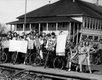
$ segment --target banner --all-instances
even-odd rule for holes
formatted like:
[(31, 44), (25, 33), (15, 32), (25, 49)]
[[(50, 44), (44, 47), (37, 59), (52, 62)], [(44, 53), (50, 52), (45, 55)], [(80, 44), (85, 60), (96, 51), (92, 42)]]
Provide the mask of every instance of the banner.
[(62, 35), (58, 35), (57, 38), (57, 42), (56, 51), (56, 55), (65, 56), (65, 48), (67, 36), (68, 35), (64, 34)]
[(10, 43), (9, 46), (9, 51), (13, 52), (17, 51), (18, 52), (27, 53), (27, 46), (28, 42), (26, 41), (13, 40), (10, 40), (9, 43)]

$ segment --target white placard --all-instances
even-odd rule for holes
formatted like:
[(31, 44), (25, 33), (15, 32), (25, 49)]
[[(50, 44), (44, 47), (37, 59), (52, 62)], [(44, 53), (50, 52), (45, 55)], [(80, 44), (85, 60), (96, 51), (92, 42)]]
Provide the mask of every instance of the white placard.
[(57, 42), (56, 51), (56, 55), (65, 56), (65, 48), (67, 36), (68, 35), (64, 34), (62, 35), (58, 35), (57, 38)]
[(27, 53), (27, 46), (28, 42), (26, 41), (13, 40), (10, 40), (9, 49), (9, 51), (14, 52), (15, 51), (25, 53)]

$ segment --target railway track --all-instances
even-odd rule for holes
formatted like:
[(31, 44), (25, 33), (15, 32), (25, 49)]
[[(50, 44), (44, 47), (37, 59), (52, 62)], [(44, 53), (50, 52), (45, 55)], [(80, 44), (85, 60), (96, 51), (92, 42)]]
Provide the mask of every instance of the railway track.
[(5, 77), (10, 80), (45, 80), (46, 78), (51, 79), (53, 78), (65, 80), (84, 80), (82, 79), (87, 80), (102, 80), (102, 75), (90, 74), (86, 73), (82, 73), (70, 71), (70, 72), (64, 70), (54, 69), (48, 68), (44, 69), (44, 67), (40, 67), (36, 66), (35, 67), (33, 66), (21, 64), (14, 64), (16, 65), (10, 64), (0, 64), (1, 75), (2, 75), (4, 76), (0, 78), (0, 80), (6, 80)]

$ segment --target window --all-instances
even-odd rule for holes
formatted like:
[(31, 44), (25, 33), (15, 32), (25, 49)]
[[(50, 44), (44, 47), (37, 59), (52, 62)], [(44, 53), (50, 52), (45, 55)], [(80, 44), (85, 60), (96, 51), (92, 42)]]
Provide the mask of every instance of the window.
[(100, 21), (100, 20), (92, 18), (86, 18), (85, 20), (85, 24), (86, 28), (90, 29), (88, 28), (92, 29), (96, 29), (96, 30), (100, 29), (101, 22)]
[(93, 40), (93, 36), (88, 36), (89, 41), (90, 40)]
[(56, 23), (49, 23), (48, 26), (48, 30), (51, 31), (55, 31), (56, 29)]
[(96, 27), (95, 25), (97, 31), (98, 27), (98, 20), (96, 18), (95, 23)]
[(101, 32), (102, 30), (102, 25), (101, 27)]
[(87, 27), (89, 30), (90, 26), (90, 18), (87, 18)]
[(25, 31), (29, 31), (30, 29), (30, 24), (26, 24), (25, 27)]
[(81, 40), (84, 41), (87, 39), (87, 35), (82, 35), (82, 36)]
[(95, 29), (95, 19), (93, 19), (93, 29)]
[(102, 29), (102, 20), (101, 22), (101, 31)]
[(17, 24), (17, 26), (16, 30), (19, 31), (23, 31), (23, 24)]
[(91, 17), (90, 19), (90, 29), (94, 28), (93, 27), (93, 24), (92, 26), (93, 22)]
[(31, 29), (34, 30), (38, 30), (39, 28), (39, 24), (38, 23), (35, 23), (31, 24)]
[(98, 30), (100, 30), (100, 20), (98, 20)]
[(46, 30), (47, 24), (45, 23), (41, 23), (40, 27), (41, 25), (41, 31)]
[(98, 36), (94, 36), (94, 41), (98, 41)]
[(58, 30), (68, 30), (69, 24), (70, 23), (64, 22), (62, 23), (58, 23)]
[(87, 19), (85, 17), (84, 19), (85, 29), (87, 25)]
[(89, 29), (90, 27), (92, 30), (92, 19), (88, 17), (86, 17), (85, 20), (85, 28)]
[(75, 29), (75, 23), (72, 23), (71, 26), (71, 35), (75, 34), (74, 33), (74, 29), (75, 31), (74, 27)]

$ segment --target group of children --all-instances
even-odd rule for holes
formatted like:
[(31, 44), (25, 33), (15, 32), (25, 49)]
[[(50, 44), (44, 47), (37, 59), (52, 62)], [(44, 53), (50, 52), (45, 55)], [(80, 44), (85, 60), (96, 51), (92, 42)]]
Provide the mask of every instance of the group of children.
[(93, 46), (92, 42), (86, 41), (84, 44), (82, 41), (78, 47), (79, 55), (79, 60), (80, 70), (82, 73), (82, 65), (88, 65), (88, 70), (89, 68), (90, 73), (93, 73), (91, 72), (90, 61), (91, 60), (90, 57), (92, 52), (96, 50), (93, 48)]
[[(24, 40), (28, 41), (28, 50), (27, 55), (31, 55), (29, 54), (36, 52), (34, 53), (39, 53), (42, 59), (45, 57), (43, 53), (45, 51), (43, 50), (48, 51), (52, 54), (55, 55), (56, 55), (56, 51), (55, 51), (57, 43), (57, 37), (54, 32), (48, 34), (36, 32), (34, 31), (32, 31), (28, 34), (23, 33), (21, 36), (15, 32), (10, 32), (12, 31), (8, 32), (7, 36), (5, 41), (1, 42), (3, 43), (3, 47), (6, 49), (10, 48), (9, 47), (9, 40)], [(92, 72), (91, 73), (90, 60), (90, 55), (91, 51), (90, 53), (91, 49), (93, 52), (95, 49), (94, 50), (92, 42), (86, 41), (84, 42), (80, 42), (75, 48), (75, 45), (73, 49), (76, 49), (77, 50), (78, 58), (78, 62), (80, 71), (82, 71), (82, 65), (88, 65), (88, 67), (91, 74)], [(69, 62), (69, 72), (71, 69), (71, 59)], [(70, 44), (70, 41), (66, 41), (67, 43), (65, 44)], [(60, 34), (58, 35), (61, 35), (61, 31)], [(78, 69), (78, 66), (77, 67)]]
[(55, 47), (56, 40), (56, 36), (54, 32), (48, 34), (42, 33), (40, 33), (36, 31), (37, 32), (33, 31), (32, 31), (28, 34), (22, 33), (22, 35), (20, 35), (15, 32), (8, 31), (10, 32), (7, 33), (7, 37), (1, 41), (2, 43), (2, 47), (3, 47), (5, 52), (8, 53), (9, 51), (9, 41), (12, 40), (27, 41), (28, 42), (27, 49), (27, 56), (33, 53), (39, 53), (41, 57), (42, 58), (46, 57), (43, 55), (43, 51), (48, 50), (53, 52)]
[[(76, 62), (74, 63), (77, 64), (76, 68), (76, 72), (79, 68), (80, 73), (81, 71), (82, 73), (84, 68), (86, 70), (87, 65), (88, 66), (89, 72), (92, 73), (90, 65), (92, 64), (90, 64), (91, 62), (91, 54), (97, 50), (94, 48), (93, 47), (93, 42), (86, 40), (87, 41), (82, 41), (73, 48), (71, 48), (71, 54), (70, 52), (71, 57), (70, 55), (69, 67), (68, 71), (71, 71), (71, 68), (72, 62)], [(73, 56), (73, 52), (74, 50), (74, 54)]]

